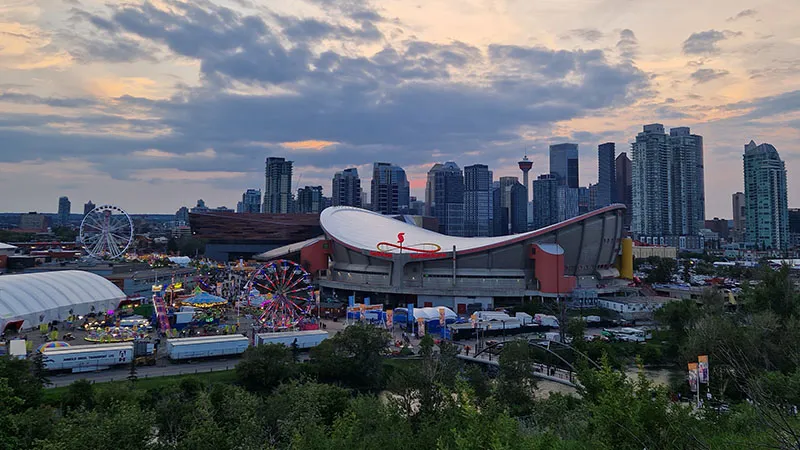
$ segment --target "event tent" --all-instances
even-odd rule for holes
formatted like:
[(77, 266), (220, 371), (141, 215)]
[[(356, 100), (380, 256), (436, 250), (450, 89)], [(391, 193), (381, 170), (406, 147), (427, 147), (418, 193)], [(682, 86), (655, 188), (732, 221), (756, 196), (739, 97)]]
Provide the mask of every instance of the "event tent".
[(37, 273), (8, 275), (0, 276), (0, 332), (10, 325), (23, 329), (35, 328), (42, 323), (66, 320), (69, 315), (86, 315), (92, 312), (103, 312), (116, 309), (119, 303), (127, 297), (117, 286), (101, 276), (86, 271), (69, 270)]

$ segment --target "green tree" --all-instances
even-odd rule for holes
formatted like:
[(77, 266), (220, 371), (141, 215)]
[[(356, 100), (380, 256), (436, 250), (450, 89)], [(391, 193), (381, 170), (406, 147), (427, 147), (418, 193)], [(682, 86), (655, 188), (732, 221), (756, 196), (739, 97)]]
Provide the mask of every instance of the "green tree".
[(264, 393), (272, 392), (279, 384), (290, 379), (299, 373), (297, 364), (290, 350), (281, 344), (267, 344), (248, 348), (243, 355), (241, 360), (236, 367), (237, 382), (251, 392)]
[(533, 407), (535, 390), (537, 386), (534, 370), (535, 361), (533, 352), (528, 342), (524, 340), (506, 342), (500, 355), (499, 366), (499, 376), (496, 383), (496, 396), (498, 400), (513, 416), (528, 415)]
[(367, 324), (355, 324), (347, 327), (332, 338), (325, 340), (318, 346), (311, 349), (311, 368), (321, 381), (331, 381), (355, 388), (364, 389), (375, 389), (380, 388), (383, 380), (383, 357), (387, 352), (387, 346), (390, 340), (390, 335), (386, 330)]
[(645, 281), (649, 283), (666, 283), (671, 282), (676, 269), (676, 260), (669, 258), (652, 257), (647, 260), (653, 266), (647, 275)]
[(74, 382), (67, 387), (67, 392), (62, 396), (61, 403), (64, 413), (80, 409), (91, 410), (94, 406), (94, 399), (95, 395), (92, 383), (85, 379), (81, 379)]
[(18, 410), (33, 407), (39, 404), (41, 397), (42, 385), (39, 380), (34, 375), (29, 361), (8, 356), (0, 356), (0, 378), (5, 378), (11, 390), (13, 396), (23, 400), (23, 404), (19, 406)]

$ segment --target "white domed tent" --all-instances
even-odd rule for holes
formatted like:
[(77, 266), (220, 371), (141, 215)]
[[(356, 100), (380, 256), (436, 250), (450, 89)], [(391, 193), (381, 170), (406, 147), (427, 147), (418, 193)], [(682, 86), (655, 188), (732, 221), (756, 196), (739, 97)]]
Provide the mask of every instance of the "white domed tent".
[(113, 311), (126, 296), (117, 286), (101, 276), (85, 271), (68, 270), (49, 272), (0, 276), (0, 331), (4, 331), (8, 327), (19, 329), (27, 329), (37, 327), (42, 323), (65, 320), (70, 314), (79, 315), (86, 315), (92, 312)]

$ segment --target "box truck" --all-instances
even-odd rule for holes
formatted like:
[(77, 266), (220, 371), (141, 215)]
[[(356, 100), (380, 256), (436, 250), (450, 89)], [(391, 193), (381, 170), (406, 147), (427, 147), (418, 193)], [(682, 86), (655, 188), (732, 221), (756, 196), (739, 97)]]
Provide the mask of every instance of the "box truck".
[(183, 360), (221, 356), (236, 355), (240, 355), (246, 350), (249, 345), (249, 339), (241, 334), (233, 335), (208, 336), (187, 338), (167, 339), (167, 355), (172, 360)]

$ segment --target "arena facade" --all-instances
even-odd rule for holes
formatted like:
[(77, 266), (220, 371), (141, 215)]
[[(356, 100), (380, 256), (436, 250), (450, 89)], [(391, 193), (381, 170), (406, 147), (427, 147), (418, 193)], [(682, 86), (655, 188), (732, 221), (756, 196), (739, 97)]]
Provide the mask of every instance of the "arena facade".
[(285, 256), (288, 250), (304, 253), (305, 266), (317, 275), (323, 293), (342, 299), (352, 296), (359, 298), (370, 297), (372, 303), (400, 304), (413, 303), (419, 306), (448, 306), (463, 314), (469, 305), (480, 304), (485, 308), (493, 306), (496, 299), (522, 299), (569, 296), (579, 291), (590, 297), (614, 291), (619, 274), (616, 264), (620, 250), (625, 205), (615, 204), (539, 230), (508, 236), (471, 238), (447, 236), (369, 211), (351, 207), (330, 207), (321, 212), (320, 223), (326, 238), (301, 252), (297, 247), (274, 250), (262, 255), (263, 259)]

